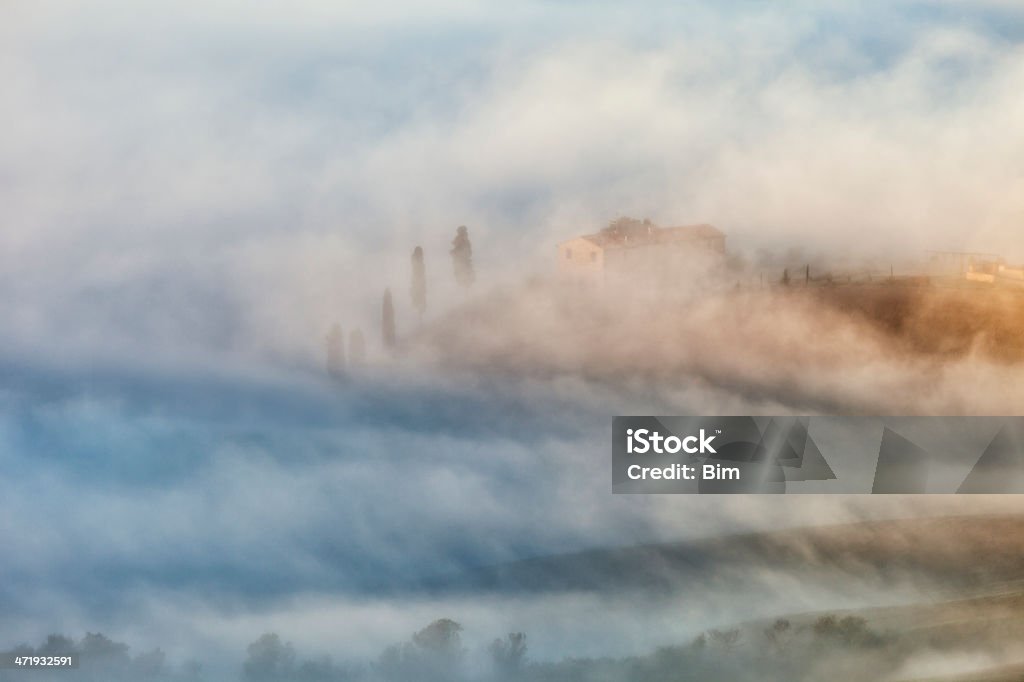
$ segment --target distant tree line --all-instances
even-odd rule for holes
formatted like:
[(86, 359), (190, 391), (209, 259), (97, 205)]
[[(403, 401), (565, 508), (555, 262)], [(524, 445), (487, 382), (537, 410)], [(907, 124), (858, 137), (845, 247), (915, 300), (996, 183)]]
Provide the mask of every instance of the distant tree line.
[[(863, 617), (824, 615), (799, 625), (782, 618), (759, 630), (756, 626), (707, 630), (685, 644), (658, 647), (651, 653), (638, 656), (566, 659), (552, 662), (529, 661), (526, 634), (513, 631), (485, 646), (472, 666), (467, 661), (469, 653), (462, 641), (463, 626), (450, 618), (437, 619), (403, 641), (387, 646), (375, 660), (358, 663), (334, 661), (331, 657), (300, 658), (294, 646), (275, 633), (266, 633), (249, 644), (235, 678), (241, 682), (536, 682), (669, 682), (705, 680), (773, 680), (818, 679), (816, 671), (827, 670), (834, 660), (853, 665), (865, 679), (878, 679), (920, 652), (922, 644), (902, 640), (891, 632), (874, 631)], [(37, 647), (22, 645), (8, 651), (24, 655), (79, 654), (80, 666), (78, 670), (32, 671), (33, 682), (145, 682), (152, 679), (168, 682), (199, 682), (205, 680), (202, 665), (194, 660), (171, 666), (160, 648), (132, 656), (129, 647), (97, 633), (88, 633), (79, 641), (53, 634)], [(0, 682), (28, 679), (23, 671), (0, 670)]]

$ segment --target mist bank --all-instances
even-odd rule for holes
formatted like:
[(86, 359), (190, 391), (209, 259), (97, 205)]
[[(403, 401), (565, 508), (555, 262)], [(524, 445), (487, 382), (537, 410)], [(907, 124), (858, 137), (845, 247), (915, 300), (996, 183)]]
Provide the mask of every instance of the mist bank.
[(428, 13), (404, 3), (389, 11), (360, 2), (334, 9), (312, 1), (288, 10), (265, 8), (252, 14), (196, 2), (156, 3), (148, 13), (123, 0), (104, 0), (94, 13), (58, 6), (4, 8), (1, 75), (11, 85), (2, 121), (4, 231), (0, 237), (0, 346), (16, 344), (87, 362), (104, 355), (142, 361), (210, 353), (306, 367), (321, 364), (321, 339), (335, 321), (377, 338), (380, 295), (390, 286), (407, 332), (414, 318), (407, 300), (408, 256), (418, 244), (425, 250), (431, 317), (459, 300), (447, 256), (455, 226), (469, 225), (482, 287), (551, 272), (554, 245), (626, 213), (667, 224), (708, 221), (723, 230), (736, 252), (807, 253), (811, 262), (877, 256), (887, 265), (931, 248), (991, 251), (1022, 261), (1020, 156), (1024, 57), (1019, 6), (993, 2), (805, 3), (777, 7), (748, 3), (656, 2), (634, 14), (608, 3), (586, 8), (535, 1), (507, 9), (455, 1)]
[(681, 278), (679, 286), (659, 289), (627, 282), (577, 285), (545, 279), (492, 292), (443, 317), (409, 340), (409, 353), (450, 370), (504, 376), (580, 376), (595, 383), (677, 397), (680, 404), (706, 393), (701, 412), (722, 414), (775, 409), (794, 414), (946, 414), (1013, 415), (1024, 402), (1016, 377), (1022, 374), (1021, 317), (1024, 295), (1018, 292), (969, 291), (893, 283), (820, 287), (782, 286), (776, 281), (733, 286), (730, 272), (719, 272), (704, 280)]

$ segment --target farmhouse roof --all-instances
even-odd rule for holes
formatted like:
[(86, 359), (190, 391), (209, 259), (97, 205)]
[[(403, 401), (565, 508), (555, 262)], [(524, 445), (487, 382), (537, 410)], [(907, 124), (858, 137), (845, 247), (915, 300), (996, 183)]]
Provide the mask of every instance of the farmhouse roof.
[(721, 237), (725, 234), (710, 224), (702, 224), (668, 227), (659, 227), (647, 221), (618, 220), (599, 232), (580, 237), (604, 249), (636, 246), (646, 244), (678, 242), (709, 238)]

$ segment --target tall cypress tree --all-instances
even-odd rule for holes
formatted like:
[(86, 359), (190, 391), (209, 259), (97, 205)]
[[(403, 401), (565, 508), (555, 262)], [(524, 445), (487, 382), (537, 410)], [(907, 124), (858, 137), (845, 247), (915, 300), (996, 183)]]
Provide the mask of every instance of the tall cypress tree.
[(425, 269), (424, 257), (423, 250), (420, 246), (416, 246), (412, 254), (411, 262), (412, 272), (411, 285), (410, 292), (413, 306), (418, 313), (421, 319), (427, 307), (427, 295)]
[(467, 229), (464, 225), (458, 227), (456, 235), (452, 243), (451, 253), (455, 278), (460, 287), (468, 288), (475, 282), (475, 274), (472, 259), (472, 248)]
[(382, 306), (382, 344), (384, 348), (390, 350), (394, 348), (396, 344), (395, 319), (394, 309), (390, 290), (389, 288), (384, 291)]

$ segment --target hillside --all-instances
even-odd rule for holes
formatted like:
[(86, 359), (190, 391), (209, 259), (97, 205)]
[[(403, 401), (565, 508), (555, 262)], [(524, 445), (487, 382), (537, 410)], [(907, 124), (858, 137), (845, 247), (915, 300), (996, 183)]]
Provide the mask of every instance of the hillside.
[(713, 392), (725, 401), (787, 406), (803, 414), (1007, 414), (1024, 401), (1023, 382), (1008, 380), (1024, 372), (1024, 293), (900, 286), (860, 285), (723, 289), (707, 286), (659, 292), (607, 287), (568, 287), (545, 281), (534, 282), (481, 295), (438, 318), (405, 340), (406, 350), (421, 361), (447, 371), (514, 379), (564, 377), (607, 385), (619, 390)]
[(884, 607), (830, 609), (822, 605), (805, 612), (782, 606), (774, 616), (709, 628), (692, 641), (661, 647), (637, 657), (578, 659), (535, 666), (532, 679), (598, 681), (633, 679), (664, 681), (721, 679), (740, 680), (885, 680), (893, 682), (1021, 681), (1024, 655), (1024, 515), (878, 521), (737, 536), (712, 540), (593, 551), (507, 564), (474, 574), (474, 589), (527, 591), (582, 590), (617, 596), (667, 596), (665, 590), (679, 590), (682, 618), (695, 598), (713, 592), (724, 599), (743, 600), (762, 579), (765, 591), (776, 585), (767, 575), (783, 576), (807, 589), (828, 583), (837, 591), (865, 595), (884, 584), (903, 601)]
[(955, 288), (908, 284), (903, 285), (847, 286), (818, 287), (807, 290), (808, 296), (825, 306), (866, 322), (909, 352), (940, 357), (962, 357), (975, 351), (998, 361), (1014, 363), (1024, 360), (1024, 291), (971, 287)]

